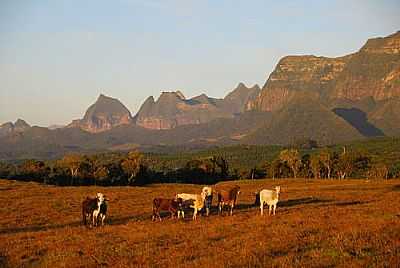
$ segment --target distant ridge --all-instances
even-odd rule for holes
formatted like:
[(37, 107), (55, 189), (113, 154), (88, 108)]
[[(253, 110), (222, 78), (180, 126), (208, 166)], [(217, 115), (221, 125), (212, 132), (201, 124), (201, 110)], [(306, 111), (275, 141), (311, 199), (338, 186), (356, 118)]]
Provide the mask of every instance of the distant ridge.
[(336, 58), (318, 57), (310, 55), (283, 57), (269, 76), (261, 90), (257, 84), (249, 88), (241, 82), (223, 98), (213, 98), (203, 94), (187, 99), (181, 91), (163, 91), (156, 101), (152, 95), (146, 99), (135, 116), (118, 100), (101, 94), (93, 105), (89, 107), (82, 119), (75, 120), (66, 127), (52, 130), (46, 128), (32, 127), (22, 120), (18, 120), (14, 123), (8, 122), (0, 126), (0, 159), (12, 159), (36, 156), (46, 158), (54, 157), (67, 152), (85, 152), (115, 150), (128, 150), (128, 148), (150, 148), (154, 146), (185, 146), (192, 148), (233, 144), (277, 144), (286, 145), (300, 139), (312, 139), (323, 145), (380, 136), (400, 136), (400, 31), (387, 37), (370, 39), (358, 52), (345, 56)]

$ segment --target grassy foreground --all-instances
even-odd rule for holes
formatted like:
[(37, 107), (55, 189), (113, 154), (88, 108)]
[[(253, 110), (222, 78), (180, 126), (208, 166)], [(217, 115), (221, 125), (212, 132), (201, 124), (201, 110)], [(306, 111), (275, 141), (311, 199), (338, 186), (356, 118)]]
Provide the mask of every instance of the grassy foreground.
[[(191, 213), (186, 213), (186, 220), (180, 221), (165, 218), (162, 222), (151, 222), (151, 202), (154, 197), (171, 197), (178, 192), (199, 192), (202, 186), (196, 185), (174, 184), (153, 185), (146, 187), (58, 187), (22, 182), (0, 180), (0, 267), (96, 267), (100, 266), (119, 267), (237, 267), (327, 267), (331, 266), (348, 267), (399, 267), (400, 261), (400, 180), (381, 181), (349, 180), (343, 181), (299, 180), (267, 180), (226, 182), (241, 185), (241, 194), (233, 216), (217, 216), (215, 208), (210, 217), (200, 217), (195, 223), (190, 219)], [(92, 196), (97, 192), (103, 192), (110, 199), (107, 226), (91, 229), (81, 226), (80, 204), (86, 196)], [(274, 186), (281, 185), (282, 193), (276, 216), (259, 216), (259, 209), (254, 207), (254, 191)]]

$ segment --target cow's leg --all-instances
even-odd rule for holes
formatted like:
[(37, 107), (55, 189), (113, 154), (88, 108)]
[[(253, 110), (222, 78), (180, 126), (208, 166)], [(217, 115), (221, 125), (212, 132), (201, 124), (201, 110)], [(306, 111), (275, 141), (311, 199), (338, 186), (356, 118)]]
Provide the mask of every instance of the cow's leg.
[(101, 221), (101, 225), (104, 226), (104, 222), (106, 215), (104, 214), (102, 214)]
[(269, 215), (271, 215), (272, 205), (269, 205)]
[(92, 222), (93, 226), (97, 226), (97, 222), (98, 218), (97, 216), (98, 216), (96, 211), (94, 211), (92, 215)]
[(264, 205), (262, 203), (260, 206), (261, 214), (262, 217), (263, 215), (263, 209)]
[(232, 216), (233, 211), (234, 203), (231, 204), (230, 216)]
[(222, 203), (219, 203), (219, 215), (222, 215)]
[(209, 216), (210, 208), (208, 207), (206, 207), (206, 216)]
[(93, 227), (93, 212), (89, 214), (89, 218), (90, 226)]
[(183, 210), (179, 210), (178, 213), (178, 220), (179, 218), (180, 213), (182, 217), (183, 220), (184, 218), (184, 211)]
[(194, 208), (193, 219), (194, 220), (196, 220), (197, 216), (197, 208)]
[(273, 215), (275, 215), (276, 209), (276, 203), (273, 208)]

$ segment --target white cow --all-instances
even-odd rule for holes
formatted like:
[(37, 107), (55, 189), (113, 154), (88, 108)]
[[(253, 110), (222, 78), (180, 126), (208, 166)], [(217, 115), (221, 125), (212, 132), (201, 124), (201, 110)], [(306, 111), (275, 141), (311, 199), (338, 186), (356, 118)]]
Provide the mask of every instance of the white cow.
[(269, 190), (265, 189), (260, 191), (259, 194), (260, 203), (261, 215), (263, 215), (263, 210), (264, 204), (267, 204), (269, 207), (269, 215), (271, 215), (272, 207), (273, 209), (273, 215), (275, 215), (276, 208), (279, 198), (280, 190), (280, 186), (276, 186), (274, 190)]
[[(193, 220), (196, 220), (198, 211), (200, 211), (204, 206), (205, 195), (203, 193), (201, 194), (191, 194), (181, 193), (176, 195), (176, 199), (180, 198), (185, 202), (189, 202), (191, 203), (189, 207), (194, 209), (193, 216)], [(182, 210), (182, 217), (184, 217), (184, 213)]]
[[(93, 222), (93, 226), (97, 226), (98, 221), (98, 217), (101, 211), (102, 204), (105, 202), (105, 198), (103, 194), (101, 193), (97, 193), (96, 197), (97, 201), (97, 206), (95, 210), (93, 210), (92, 217)], [(105, 214), (104, 217), (105, 219)]]

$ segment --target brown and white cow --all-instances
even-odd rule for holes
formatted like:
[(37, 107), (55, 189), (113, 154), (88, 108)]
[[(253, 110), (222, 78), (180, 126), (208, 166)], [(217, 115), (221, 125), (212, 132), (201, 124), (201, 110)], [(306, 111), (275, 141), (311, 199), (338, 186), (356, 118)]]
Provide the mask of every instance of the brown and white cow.
[(218, 198), (219, 214), (223, 215), (222, 214), (222, 212), (224, 205), (228, 205), (231, 207), (230, 214), (231, 215), (232, 215), (233, 209), (236, 204), (238, 196), (240, 192), (240, 187), (236, 185), (236, 186), (233, 187), (229, 189), (221, 189), (217, 191), (218, 193)]
[(87, 219), (89, 216), (90, 223), (94, 226), (98, 225), (97, 224), (98, 216), (100, 212), (101, 205), (102, 205), (105, 199), (103, 194), (101, 193), (97, 193), (96, 198), (92, 198), (88, 197), (82, 202), (82, 223), (87, 226)]
[(176, 214), (179, 220), (180, 213), (182, 212), (182, 199), (178, 198), (178, 199), (155, 198), (153, 200), (153, 211), (152, 220), (155, 221), (157, 217), (161, 222), (160, 210), (161, 211), (169, 211), (171, 214), (171, 216), (173, 219)]

